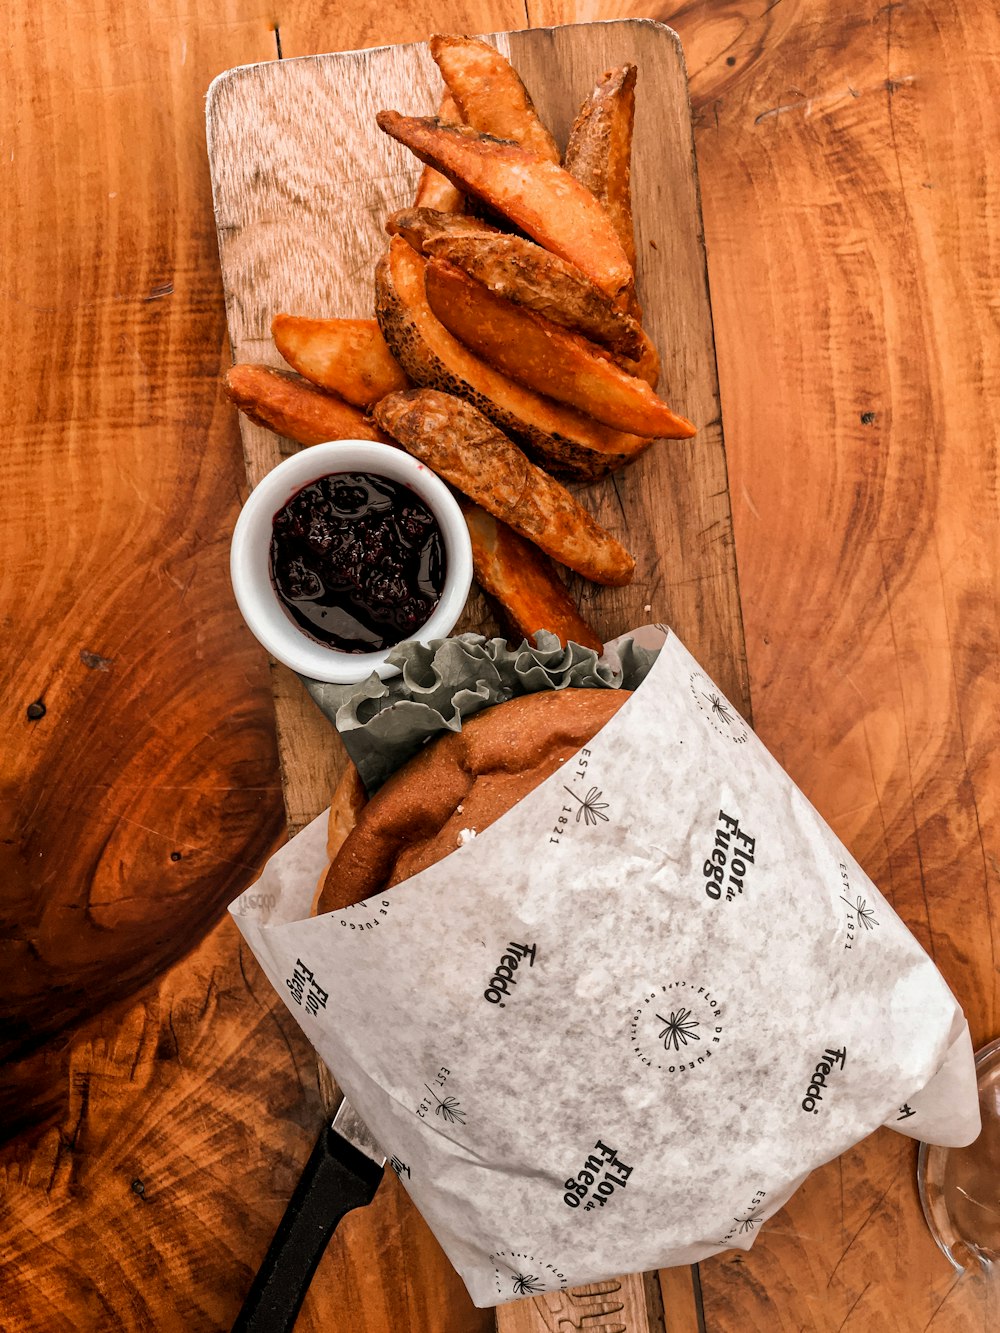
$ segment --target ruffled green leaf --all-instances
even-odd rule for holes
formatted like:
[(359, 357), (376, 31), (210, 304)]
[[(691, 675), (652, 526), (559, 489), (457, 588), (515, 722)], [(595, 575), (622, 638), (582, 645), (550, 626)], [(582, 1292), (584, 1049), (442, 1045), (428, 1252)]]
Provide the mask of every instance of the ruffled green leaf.
[(370, 795), (392, 774), (435, 735), (460, 730), (463, 720), (491, 705), (547, 689), (582, 688), (637, 689), (657, 656), (656, 650), (643, 648), (626, 638), (600, 655), (594, 650), (571, 642), (565, 649), (555, 635), (541, 630), (534, 645), (525, 640), (515, 649), (508, 648), (505, 639), (468, 634), (422, 643), (401, 643), (387, 660), (402, 669), (400, 675), (383, 682), (374, 674), (359, 685), (337, 685), (304, 679), (311, 696), (340, 733)]

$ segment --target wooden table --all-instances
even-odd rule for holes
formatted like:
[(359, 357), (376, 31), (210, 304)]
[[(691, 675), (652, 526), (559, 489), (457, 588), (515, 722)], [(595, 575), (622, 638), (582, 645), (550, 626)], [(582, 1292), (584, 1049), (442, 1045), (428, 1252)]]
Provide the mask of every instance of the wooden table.
[[(346, 14), (291, 0), (272, 11), (243, 0), (182, 10), (159, 3), (55, 5), (16, 6), (0, 105), (4, 275), (2, 621), (4, 970), (3, 1197), (0, 1326), (22, 1330), (227, 1328), (310, 1147), (322, 1112), (310, 1051), (222, 913), (280, 836), (282, 813), (266, 661), (239, 621), (228, 590), (225, 553), (244, 484), (235, 422), (215, 383), (227, 354), (203, 134), (203, 91), (224, 68), (282, 55), (416, 39), (442, 28), (475, 31), (646, 12), (680, 31), (689, 63), (750, 677), (756, 729), (930, 950), (966, 1009), (978, 1045), (1000, 1030), (990, 893), (1000, 871), (996, 729), (1000, 692), (996, 293), (1000, 276), (994, 87), (1000, 68), (1000, 24), (992, 4), (841, 5), (832, 0), (748, 0), (657, 9), (545, 3), (412, 8), (408, 19), (362, 0)], [(998, 1287), (954, 1275), (924, 1229), (914, 1186), (914, 1145), (884, 1130), (813, 1175), (747, 1254), (726, 1254), (699, 1266), (705, 1329), (988, 1329), (1000, 1322)], [(323, 1264), (299, 1327), (336, 1329), (336, 1263)], [(431, 1295), (412, 1289), (412, 1329), (448, 1329)], [(692, 1329), (667, 1293), (666, 1331)], [(378, 1290), (355, 1293), (377, 1311)]]

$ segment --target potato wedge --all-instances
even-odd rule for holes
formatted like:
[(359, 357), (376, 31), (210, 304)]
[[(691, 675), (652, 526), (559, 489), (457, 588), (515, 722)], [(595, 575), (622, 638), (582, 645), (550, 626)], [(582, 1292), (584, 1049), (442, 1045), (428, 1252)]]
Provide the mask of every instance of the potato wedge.
[(427, 388), (390, 394), (372, 409), (377, 424), (413, 455), (487, 511), (539, 546), (546, 554), (594, 582), (618, 587), (630, 582), (635, 572), (635, 559), (557, 481), (531, 463), (517, 446), (476, 408), (459, 398)]
[(571, 129), (564, 161), (566, 170), (597, 197), (605, 207), (634, 272), (636, 259), (630, 183), (630, 170), (637, 66), (628, 64), (603, 74), (590, 96), (581, 108)]
[(355, 406), (365, 408), (387, 394), (409, 386), (409, 380), (387, 347), (375, 320), (314, 319), (279, 313), (272, 322), (271, 331), (276, 348), (293, 369), (315, 384), (338, 395)]
[[(645, 330), (640, 330), (642, 338), (642, 349), (638, 360), (618, 358), (620, 364), (624, 370), (644, 380), (655, 390), (658, 385), (661, 367), (659, 354)], [(638, 320), (639, 308), (636, 304), (633, 308), (633, 317)]]
[(416, 209), (393, 214), (387, 223), (387, 230), (398, 230), (422, 253), (448, 259), (495, 292), (607, 347), (624, 370), (645, 380), (655, 390), (659, 378), (661, 358), (636, 316), (620, 308), (575, 267), (525, 238), (498, 233), (484, 234), (471, 218), (457, 217), (449, 221), (470, 223), (465, 229), (441, 224), (448, 216), (423, 210), (420, 218), (412, 217)]
[(580, 480), (596, 480), (638, 456), (651, 442), (646, 438), (611, 431), (574, 410), (527, 390), (485, 363), (450, 334), (432, 312), (427, 301), (424, 275), (426, 263), (401, 237), (393, 237), (388, 254), (376, 265), (376, 315), (387, 343), (413, 383), (450, 392), (468, 400), (515, 437), (551, 471)]
[(612, 296), (628, 294), (633, 280), (632, 268), (605, 209), (590, 191), (557, 164), (546, 160), (518, 145), (483, 135), (467, 127), (446, 126), (431, 118), (406, 117), (395, 111), (382, 111), (375, 117), (380, 128), (445, 175), (467, 194), (472, 194), (557, 255), (577, 265), (599, 288)]
[(241, 364), (232, 366), (221, 380), (227, 396), (251, 421), (306, 446), (337, 439), (386, 440), (386, 436), (354, 407), (324, 392), (291, 373), (256, 364)]
[(645, 381), (619, 368), (602, 349), (540, 315), (499, 298), (460, 269), (438, 258), (427, 262), (426, 285), (428, 305), (447, 330), (494, 367), (525, 386), (584, 412), (611, 428), (649, 437), (683, 439), (693, 437), (696, 427), (670, 410)]
[(430, 208), (413, 208), (397, 210), (386, 219), (385, 230), (391, 235), (402, 235), (417, 252), (425, 255), (429, 244), (434, 238), (449, 237), (460, 237), (464, 238), (494, 236), (501, 234), (491, 224), (467, 214), (451, 214)]
[[(413, 206), (434, 209), (446, 213), (461, 214), (466, 206), (464, 197), (448, 178), (426, 165), (419, 179)], [(446, 92), (439, 103), (438, 118), (441, 122), (449, 124), (463, 124), (462, 113), (450, 93)]]
[(430, 51), (455, 102), (461, 111), (464, 122), (483, 133), (512, 141), (554, 163), (560, 162), (559, 150), (551, 134), (538, 117), (531, 98), (520, 77), (507, 60), (493, 46), (475, 37), (455, 35), (434, 35), (429, 42)]
[(549, 559), (532, 543), (519, 536), (514, 530), (478, 505), (463, 498), (461, 502), (471, 540), (475, 578), (483, 591), (498, 603), (504, 618), (514, 634), (530, 638), (539, 630), (545, 629), (557, 635), (564, 647), (571, 641), (601, 651), (603, 645), (600, 638), (581, 616), (573, 600)]
[(445, 260), (461, 269), (496, 295), (529, 309), (635, 362), (642, 355), (644, 344), (642, 331), (636, 321), (622, 311), (576, 267), (525, 238), (509, 235), (466, 234), (441, 228), (435, 233), (430, 228), (422, 246), (425, 254)]

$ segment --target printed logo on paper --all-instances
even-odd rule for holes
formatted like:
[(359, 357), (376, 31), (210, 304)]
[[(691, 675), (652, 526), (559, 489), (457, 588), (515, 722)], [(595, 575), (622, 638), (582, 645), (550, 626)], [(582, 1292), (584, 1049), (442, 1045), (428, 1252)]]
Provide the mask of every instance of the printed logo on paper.
[(818, 1060), (801, 1105), (803, 1111), (819, 1115), (825, 1092), (829, 1096), (830, 1087), (827, 1082), (828, 1077), (846, 1069), (846, 1044), (841, 1048), (826, 1048)]
[(563, 1186), (563, 1202), (572, 1209), (581, 1208), (586, 1212), (604, 1208), (611, 1198), (627, 1186), (633, 1167), (622, 1161), (618, 1149), (598, 1139), (593, 1148), (587, 1155), (576, 1174), (567, 1178)]
[(741, 1236), (754, 1234), (758, 1226), (765, 1220), (761, 1215), (763, 1210), (762, 1206), (767, 1192), (759, 1189), (753, 1196), (748, 1205), (739, 1210), (740, 1215), (732, 1217), (732, 1224), (721, 1239), (713, 1243), (721, 1247), (729, 1246), (733, 1239)]
[(734, 707), (729, 703), (710, 679), (703, 673), (699, 671), (690, 674), (689, 679), (690, 690), (695, 703), (712, 727), (721, 735), (735, 744), (743, 744), (748, 740), (749, 729)]
[(854, 892), (851, 887), (847, 866), (843, 863), (839, 863), (839, 868), (841, 883), (840, 901), (843, 905), (847, 927), (844, 949), (848, 951), (853, 949), (856, 942), (859, 938), (875, 931), (880, 924), (875, 914), (874, 901), (870, 898)]
[(741, 825), (738, 817), (720, 808), (714, 826), (712, 843), (702, 867), (705, 893), (713, 901), (725, 900), (729, 902), (742, 895), (756, 860), (756, 839)]
[(391, 910), (393, 900), (372, 898), (346, 907), (330, 914), (331, 920), (346, 930), (357, 933), (369, 932), (381, 925)]
[(629, 1026), (630, 1041), (636, 1058), (646, 1067), (667, 1075), (685, 1074), (707, 1065), (712, 1056), (718, 1053), (723, 1034), (721, 1002), (711, 989), (695, 982), (672, 981), (649, 991), (633, 1011)]
[(579, 829), (594, 828), (613, 821), (613, 813), (610, 802), (604, 798), (604, 793), (599, 786), (588, 780), (588, 769), (593, 754), (588, 748), (583, 748), (569, 766), (563, 768), (562, 775), (565, 780), (558, 794), (562, 798), (561, 807), (550, 832), (549, 842), (558, 845), (564, 836)]
[(416, 1109), (416, 1114), (420, 1119), (443, 1126), (464, 1126), (466, 1122), (466, 1112), (457, 1096), (442, 1093), (452, 1071), (445, 1067), (439, 1067), (437, 1073), (431, 1081), (422, 1085), (428, 1095), (423, 1097)]
[(275, 908), (277, 900), (276, 894), (270, 893), (261, 893), (243, 892), (236, 901), (235, 908), (239, 915), (244, 916), (251, 912), (258, 911), (270, 913)]
[(494, 1266), (497, 1293), (502, 1301), (528, 1297), (544, 1292), (565, 1291), (567, 1287), (567, 1276), (556, 1266), (539, 1259), (530, 1253), (513, 1251), (500, 1251), (489, 1256)]
[(515, 974), (523, 963), (529, 968), (534, 965), (537, 951), (537, 944), (508, 941), (506, 948), (483, 994), (488, 1002), (504, 1008), (512, 994), (511, 987), (516, 986), (518, 979)]
[(289, 991), (291, 1000), (297, 1005), (304, 1008), (307, 1013), (317, 1016), (320, 1008), (326, 1009), (329, 994), (319, 983), (314, 972), (301, 959), (297, 958), (291, 977), (285, 979), (285, 985)]

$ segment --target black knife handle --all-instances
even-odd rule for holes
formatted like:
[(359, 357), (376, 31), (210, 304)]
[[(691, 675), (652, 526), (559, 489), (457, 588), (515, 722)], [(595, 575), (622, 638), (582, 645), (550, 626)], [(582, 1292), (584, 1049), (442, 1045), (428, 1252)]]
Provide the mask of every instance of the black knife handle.
[(232, 1333), (290, 1333), (316, 1267), (336, 1226), (347, 1212), (372, 1202), (384, 1170), (326, 1125), (316, 1143), (232, 1329)]

